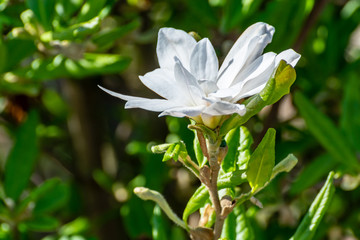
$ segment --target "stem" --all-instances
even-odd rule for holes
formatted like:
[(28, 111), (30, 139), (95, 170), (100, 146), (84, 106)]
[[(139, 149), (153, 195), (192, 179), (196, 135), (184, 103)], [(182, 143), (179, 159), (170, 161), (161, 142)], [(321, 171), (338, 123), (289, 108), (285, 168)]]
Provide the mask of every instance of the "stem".
[(224, 222), (224, 219), (221, 213), (222, 213), (222, 209), (218, 193), (217, 182), (220, 166), (218, 159), (219, 155), (219, 149), (221, 141), (220, 139), (216, 139), (218, 140), (215, 142), (208, 141), (207, 147), (208, 146), (209, 161), (211, 172), (210, 180), (210, 184), (207, 186), (211, 200), (213, 204), (216, 215), (216, 217), (214, 229), (214, 240), (215, 240), (219, 239), (221, 234)]

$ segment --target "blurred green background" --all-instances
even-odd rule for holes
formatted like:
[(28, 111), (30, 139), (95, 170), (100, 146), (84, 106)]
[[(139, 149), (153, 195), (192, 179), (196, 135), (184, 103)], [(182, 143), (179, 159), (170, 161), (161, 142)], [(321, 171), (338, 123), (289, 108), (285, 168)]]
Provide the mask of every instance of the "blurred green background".
[[(130, 95), (157, 97), (140, 83), (138, 77), (158, 67), (155, 51), (158, 30), (162, 27), (172, 27), (195, 32), (211, 40), (221, 60), (234, 42), (249, 25), (259, 21), (267, 22), (276, 28), (273, 41), (265, 50), (279, 52), (291, 47), (303, 56), (296, 68), (298, 77), (292, 88), (292, 94), (285, 97), (278, 103), (265, 109), (246, 124), (254, 136), (254, 149), (270, 126), (277, 129), (276, 160), (280, 159), (293, 152), (299, 159), (299, 163), (291, 173), (282, 175), (257, 196), (264, 206), (261, 210), (250, 203), (246, 203), (247, 215), (255, 231), (256, 239), (289, 239), (330, 171), (335, 170), (340, 177), (336, 182), (337, 190), (329, 210), (320, 226), (314, 239), (360, 239), (360, 233), (360, 101), (360, 0), (165, 0), (0, 0), (0, 11), (0, 131), (0, 239), (82, 240), (87, 239), (152, 239), (151, 224), (155, 224), (158, 212), (153, 216), (154, 203), (142, 201), (131, 193), (135, 186), (145, 186), (163, 193), (172, 207), (180, 216), (188, 200), (200, 183), (178, 163), (170, 161), (162, 163), (161, 156), (152, 154), (149, 149), (154, 143), (171, 142), (181, 139), (191, 148), (193, 133), (187, 129), (188, 119), (158, 118), (156, 113), (139, 110), (124, 110), (124, 102), (102, 92), (97, 85)], [(187, 239), (186, 233), (163, 218), (167, 239)], [(189, 221), (196, 221), (198, 216), (194, 214)]]

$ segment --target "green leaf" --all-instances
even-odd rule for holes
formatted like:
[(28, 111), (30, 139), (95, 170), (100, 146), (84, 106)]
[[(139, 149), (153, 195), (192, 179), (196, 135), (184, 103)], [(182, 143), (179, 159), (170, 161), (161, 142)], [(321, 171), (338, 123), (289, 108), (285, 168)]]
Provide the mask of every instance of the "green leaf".
[(15, 139), (15, 143), (10, 153), (6, 162), (5, 169), (5, 174), (4, 187), (6, 195), (16, 201), (20, 195), (27, 186), (31, 175), (39, 152), (37, 143), (36, 128), (38, 121), (38, 114), (34, 111), (30, 111), (25, 122), (21, 125), (17, 131)]
[(276, 131), (270, 127), (262, 140), (250, 158), (246, 172), (248, 180), (253, 192), (262, 187), (270, 180), (275, 163), (275, 137)]
[(66, 202), (69, 196), (69, 190), (67, 186), (63, 183), (59, 181), (54, 186), (54, 187), (48, 190), (45, 195), (44, 195), (36, 201), (36, 204), (34, 210), (33, 210), (35, 214), (52, 212), (58, 209), (63, 206)]
[(236, 159), (238, 154), (238, 150), (240, 143), (240, 128), (236, 128), (232, 130), (225, 136), (225, 140), (226, 142), (228, 147), (228, 151), (222, 163), (222, 169), (226, 172), (230, 172), (235, 171), (237, 167), (236, 163)]
[(233, 211), (235, 216), (236, 216), (236, 240), (252, 240), (256, 237), (254, 237), (254, 232), (250, 223), (248, 219), (247, 220), (246, 212), (243, 205), (239, 205), (235, 207)]
[(324, 177), (333, 169), (338, 165), (338, 162), (332, 157), (328, 154), (325, 154), (313, 160), (307, 165), (304, 168), (296, 178), (291, 187), (289, 192), (293, 195), (297, 194), (310, 187), (316, 184), (320, 179)]
[(200, 168), (202, 167), (206, 164), (207, 160), (207, 159), (204, 155), (201, 148), (200, 142), (197, 135), (196, 131), (195, 130), (193, 131), (195, 136), (194, 137), (193, 145), (196, 159), (197, 159), (198, 164)]
[(360, 85), (358, 75), (354, 73), (348, 77), (345, 87), (344, 97), (342, 103), (342, 108), (343, 110), (341, 115), (340, 122), (341, 127), (349, 141), (352, 144), (353, 148), (360, 152), (360, 145), (357, 143), (360, 138)]
[(28, 6), (33, 12), (39, 22), (45, 29), (46, 30), (50, 30), (52, 27), (52, 22), (55, 9), (55, 5), (56, 1), (52, 0), (28, 0), (26, 1)]
[(165, 225), (164, 220), (161, 213), (161, 208), (156, 204), (153, 211), (152, 221), (152, 236), (154, 240), (165, 240), (169, 239), (167, 238), (166, 229), (167, 229)]
[(64, 235), (66, 236), (80, 234), (90, 229), (91, 227), (89, 220), (83, 217), (79, 217), (74, 220), (64, 225), (59, 229), (59, 233), (62, 237)]
[(351, 169), (355, 169), (360, 171), (360, 164), (355, 155), (352, 151), (349, 144), (347, 140), (336, 127), (330, 119), (325, 115), (318, 111), (315, 107), (304, 95), (299, 92), (297, 92), (294, 99), (295, 103), (299, 110), (301, 115), (306, 122), (307, 126), (309, 130), (326, 150), (338, 161), (346, 165)]
[(60, 179), (54, 178), (45, 181), (39, 186), (32, 191), (30, 193), (19, 205), (17, 208), (17, 213), (20, 214), (28, 207), (30, 203), (35, 203), (35, 207), (34, 212), (41, 213), (47, 211), (55, 210), (63, 204), (64, 204), (66, 199), (67, 199), (68, 193), (67, 189), (64, 183), (62, 183)]
[(279, 65), (275, 73), (274, 77), (270, 78), (265, 87), (260, 93), (255, 95), (248, 99), (244, 102), (246, 109), (246, 113), (242, 116), (235, 114), (225, 121), (220, 130), (220, 135), (223, 136), (227, 134), (230, 130), (244, 124), (246, 122), (253, 116), (258, 113), (261, 109), (267, 105), (270, 105), (276, 102), (283, 96), (289, 93), (291, 85), (293, 84), (296, 78), (296, 73), (293, 67), (282, 60)]
[(279, 173), (284, 172), (289, 172), (294, 168), (298, 161), (296, 157), (292, 154), (289, 154), (287, 157), (282, 160), (277, 164), (275, 166), (272, 171), (271, 179), (275, 178)]
[(82, 22), (87, 21), (99, 15), (100, 12), (105, 5), (106, 4), (106, 0), (87, 0), (83, 5), (77, 18), (77, 22)]
[(195, 192), (191, 198), (189, 200), (184, 210), (182, 218), (186, 225), (187, 225), (187, 220), (190, 215), (202, 207), (204, 207), (204, 206), (209, 198), (209, 194), (207, 188), (206, 189), (205, 185), (201, 185)]
[(231, 240), (252, 240), (254, 239), (254, 235), (253, 230), (248, 219), (247, 219), (245, 210), (243, 205), (237, 205), (234, 209), (228, 216), (225, 220), (224, 225), (223, 231), (221, 237)]
[(77, 40), (82, 39), (98, 31), (100, 27), (100, 18), (96, 17), (86, 22), (82, 22), (77, 24), (75, 24), (67, 28), (55, 31), (51, 31), (43, 33), (41, 36), (41, 40), (45, 42), (49, 42), (55, 40)]
[(4, 71), (10, 71), (17, 65), (25, 58), (28, 57), (36, 51), (36, 47), (33, 40), (15, 39), (17, 38), (13, 39), (9, 39), (3, 44), (6, 44), (6, 48), (8, 53), (11, 53), (11, 57), (7, 57), (5, 64)]
[(50, 216), (42, 215), (38, 215), (40, 216), (36, 216), (33, 218), (24, 222), (27, 228), (33, 231), (37, 231), (41, 232), (52, 231), (56, 230), (59, 226), (60, 225), (59, 221), (55, 218)]
[(250, 161), (251, 153), (251, 146), (253, 143), (253, 139), (249, 130), (244, 126), (240, 126), (240, 145), (238, 151), (238, 158), (237, 163), (238, 167), (240, 170), (244, 170), (247, 169), (248, 163), (249, 159)]
[(333, 195), (334, 195), (335, 189), (333, 182), (334, 173), (330, 171), (326, 182), (316, 197), (307, 213), (303, 219), (300, 225), (297, 229), (294, 235), (289, 240), (310, 240), (314, 237), (316, 230), (319, 225), (329, 206)]
[(102, 49), (105, 49), (113, 45), (115, 41), (124, 36), (130, 32), (134, 30), (140, 26), (140, 21), (137, 19), (125, 25), (115, 28), (113, 28), (104, 32), (100, 32), (94, 35), (92, 38), (93, 43), (99, 46), (101, 50)]

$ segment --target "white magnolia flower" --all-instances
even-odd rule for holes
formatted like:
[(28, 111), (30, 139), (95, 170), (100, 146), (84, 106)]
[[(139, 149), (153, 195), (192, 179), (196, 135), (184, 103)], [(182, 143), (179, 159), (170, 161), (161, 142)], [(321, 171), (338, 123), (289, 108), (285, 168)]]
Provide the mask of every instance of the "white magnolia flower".
[(158, 34), (157, 53), (160, 68), (139, 77), (143, 84), (164, 98), (162, 99), (151, 99), (124, 95), (101, 88), (109, 94), (127, 101), (125, 108), (142, 108), (150, 111), (161, 112), (159, 116), (169, 115), (177, 117), (189, 117), (210, 127), (216, 127), (222, 116), (236, 113), (242, 115), (246, 112), (245, 106), (236, 102), (242, 99), (258, 93), (263, 89), (281, 60), (285, 61), (295, 67), (301, 55), (290, 49), (277, 54), (270, 52), (262, 54), (267, 44), (271, 42), (275, 28), (265, 23), (259, 22), (251, 26), (240, 36), (231, 49), (219, 69), (219, 63), (214, 49), (207, 37), (198, 42), (184, 31), (171, 28), (161, 28)]

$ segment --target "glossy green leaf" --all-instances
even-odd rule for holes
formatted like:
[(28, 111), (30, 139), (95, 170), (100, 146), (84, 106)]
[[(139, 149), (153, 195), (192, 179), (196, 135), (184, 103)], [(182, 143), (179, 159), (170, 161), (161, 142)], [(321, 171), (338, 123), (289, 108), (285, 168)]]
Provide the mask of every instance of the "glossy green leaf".
[(326, 182), (316, 197), (295, 233), (289, 240), (312, 240), (318, 227), (329, 206), (331, 202), (332, 196), (334, 195), (335, 189), (333, 182), (334, 173), (330, 171)]
[(234, 240), (253, 240), (254, 238), (254, 233), (251, 225), (248, 219), (247, 220), (246, 212), (243, 205), (237, 205), (234, 209), (225, 220), (222, 234), (222, 238)]
[(7, 159), (5, 167), (5, 174), (4, 187), (6, 195), (16, 201), (20, 195), (27, 186), (34, 167), (36, 161), (38, 156), (38, 147), (37, 142), (36, 129), (38, 122), (38, 114), (34, 111), (30, 111), (25, 122), (21, 125), (17, 131), (15, 138), (15, 143)]
[(77, 39), (78, 40), (86, 37), (98, 31), (100, 27), (100, 18), (96, 17), (86, 22), (82, 22), (77, 24), (75, 24), (67, 28), (56, 31), (52, 31), (46, 32), (45, 33), (41, 35), (41, 40), (45, 42), (49, 42), (55, 40), (73, 40)]
[(193, 131), (195, 136), (194, 137), (193, 146), (195, 154), (195, 156), (199, 166), (202, 167), (206, 164), (207, 160), (207, 159), (204, 155), (202, 151), (198, 137), (196, 133), (196, 131)]
[(226, 172), (230, 172), (235, 171), (237, 167), (236, 163), (237, 163), (236, 159), (238, 154), (238, 150), (240, 143), (240, 128), (236, 128), (232, 130), (225, 136), (225, 140), (226, 142), (228, 147), (228, 151), (223, 161), (221, 166), (224, 171)]
[(238, 167), (240, 170), (244, 170), (247, 169), (248, 163), (249, 159), (250, 161), (251, 151), (251, 146), (253, 143), (253, 139), (249, 130), (244, 126), (240, 126), (240, 145), (238, 151), (238, 156), (237, 163)]
[(360, 170), (360, 162), (358, 161), (347, 140), (336, 127), (330, 119), (325, 115), (318, 111), (315, 107), (304, 95), (299, 92), (297, 92), (294, 99), (295, 103), (299, 110), (301, 115), (306, 122), (307, 126), (309, 130), (326, 150), (338, 161), (346, 165), (351, 169), (355, 169)]
[(247, 171), (246, 169), (247, 178), (251, 187), (253, 192), (262, 187), (270, 180), (275, 163), (275, 139), (276, 131), (270, 128), (267, 132), (262, 140), (251, 156), (249, 161)]
[(206, 203), (209, 198), (209, 194), (207, 188), (203, 185), (201, 185), (195, 192), (191, 198), (189, 200), (184, 210), (182, 218), (186, 225), (187, 225), (187, 221), (189, 216), (196, 211), (202, 207), (204, 207)]
[(28, 7), (32, 10), (40, 24), (46, 29), (44, 30), (50, 30), (52, 27), (52, 20), (54, 15), (55, 9), (55, 5), (56, 1), (52, 0), (26, 0)]
[(56, 218), (50, 216), (44, 215), (38, 215), (40, 216), (36, 216), (31, 219), (24, 222), (24, 223), (29, 230), (42, 232), (53, 231), (57, 229), (59, 227), (60, 223)]
[(299, 174), (291, 186), (289, 193), (293, 195), (297, 194), (310, 187), (316, 184), (317, 183), (339, 164), (335, 159), (328, 154), (325, 154), (318, 157), (313, 160), (307, 165), (304, 168)]
[(235, 207), (233, 211), (235, 216), (236, 216), (236, 240), (251, 240), (255, 239), (254, 235), (254, 231), (248, 219), (247, 218), (245, 209), (243, 205), (239, 205)]
[(152, 222), (152, 236), (154, 240), (165, 240), (169, 239), (167, 238), (166, 229), (167, 229), (165, 225), (164, 220), (161, 214), (161, 208), (156, 204), (153, 211)]
[(342, 101), (342, 112), (340, 120), (341, 127), (350, 143), (352, 144), (353, 148), (360, 152), (360, 146), (359, 142), (360, 136), (360, 85), (359, 80), (357, 74), (353, 74), (348, 77), (345, 87), (344, 97)]
[(278, 101), (280, 98), (289, 93), (291, 85), (293, 84), (296, 78), (296, 73), (293, 67), (285, 62), (286, 61), (281, 61), (275, 73), (274, 77), (270, 78), (265, 87), (260, 93), (253, 96), (248, 99), (244, 102), (246, 109), (246, 113), (242, 116), (236, 114), (232, 115), (229, 119), (225, 121), (220, 130), (220, 135), (225, 135), (232, 129), (244, 124), (246, 122), (253, 116), (258, 113), (261, 109), (267, 105), (270, 105)]

